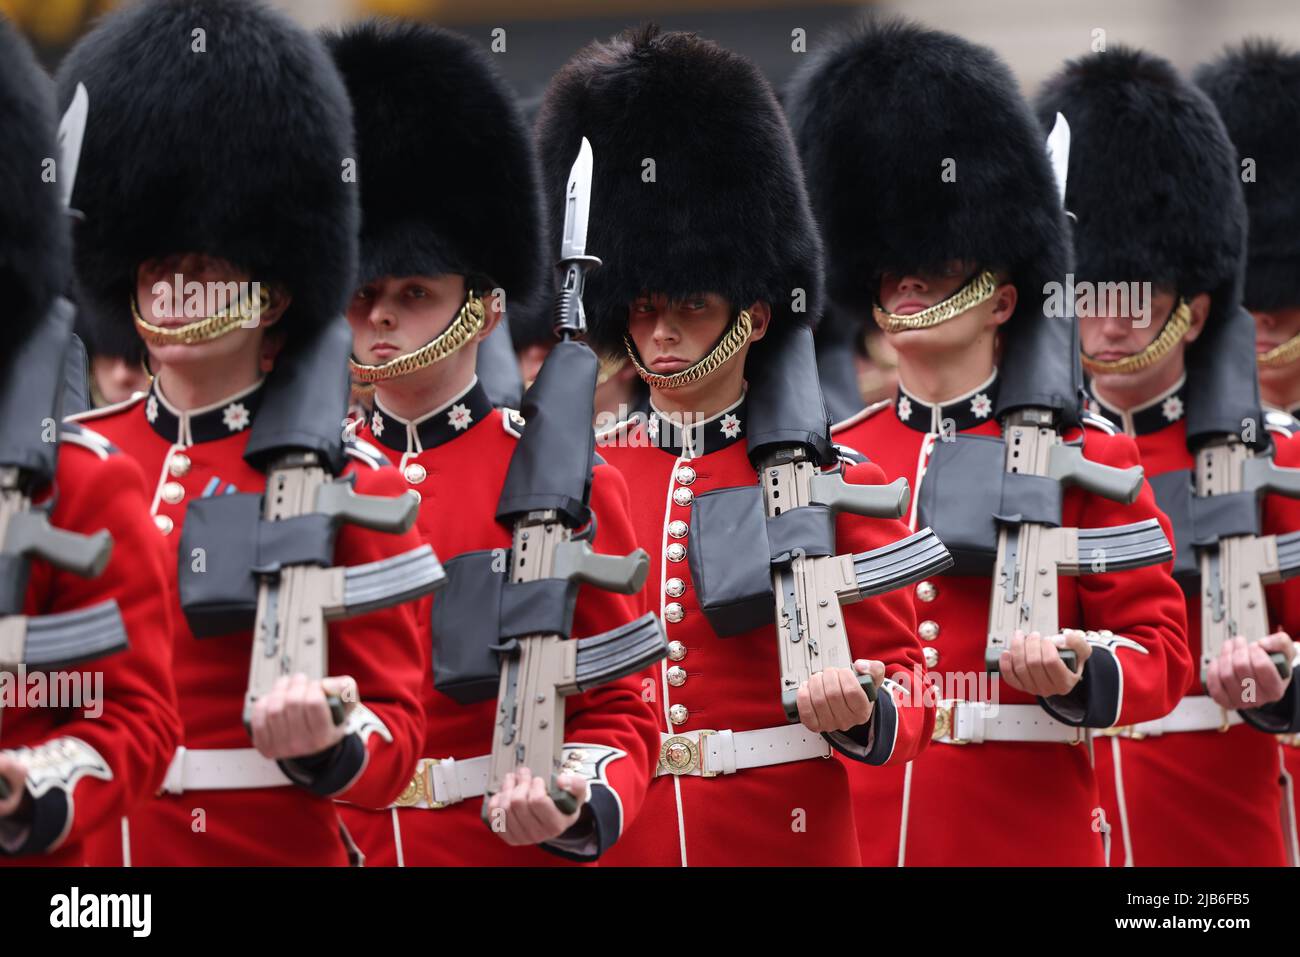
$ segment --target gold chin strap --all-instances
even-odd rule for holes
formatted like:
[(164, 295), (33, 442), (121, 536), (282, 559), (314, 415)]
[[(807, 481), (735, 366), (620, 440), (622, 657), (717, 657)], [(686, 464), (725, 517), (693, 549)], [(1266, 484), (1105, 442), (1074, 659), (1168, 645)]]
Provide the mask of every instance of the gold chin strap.
[(1300, 358), (1300, 333), (1257, 357), (1257, 363), (1260, 368), (1274, 369), (1287, 365)]
[(1091, 374), (1131, 374), (1149, 367), (1164, 357), (1180, 341), (1191, 326), (1191, 309), (1186, 300), (1180, 298), (1179, 302), (1156, 338), (1140, 352), (1114, 360), (1097, 360), (1084, 353), (1081, 358), (1084, 369)]
[(671, 375), (661, 375), (651, 372), (642, 365), (631, 338), (625, 332), (624, 341), (627, 353), (643, 381), (653, 388), (663, 390), (675, 389), (698, 381), (713, 373), (734, 356), (749, 338), (752, 331), (752, 320), (747, 310), (742, 310), (729, 329), (707, 355), (686, 369)]
[(157, 346), (174, 345), (190, 345), (211, 341), (226, 335), (250, 320), (254, 320), (269, 306), (270, 300), (269, 292), (264, 288), (259, 288), (259, 301), (257, 306), (251, 307), (242, 301), (237, 308), (231, 306), (211, 316), (177, 327), (165, 327), (156, 325), (144, 319), (140, 312), (134, 294), (130, 298), (131, 311), (136, 328), (146, 343)]
[(873, 305), (873, 315), (880, 328), (887, 333), (893, 333), (934, 327), (950, 320), (991, 298), (998, 286), (996, 277), (990, 270), (983, 270), (951, 296), (913, 315), (900, 315), (888, 312), (878, 304)]
[(445, 330), (432, 340), (415, 351), (398, 356), (382, 364), (372, 365), (363, 364), (350, 357), (349, 366), (353, 375), (363, 383), (371, 383), (400, 377), (427, 367), (451, 355), (467, 343), (482, 329), (485, 319), (485, 310), (481, 299), (475, 292), (471, 291), (456, 318)]

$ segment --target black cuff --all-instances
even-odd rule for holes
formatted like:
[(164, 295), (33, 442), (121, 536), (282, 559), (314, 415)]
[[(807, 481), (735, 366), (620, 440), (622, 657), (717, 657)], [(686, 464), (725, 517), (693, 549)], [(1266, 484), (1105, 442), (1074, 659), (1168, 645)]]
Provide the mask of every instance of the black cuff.
[(1038, 698), (1039, 704), (1053, 717), (1071, 727), (1110, 728), (1118, 721), (1121, 705), (1122, 676), (1118, 659), (1110, 648), (1094, 644), (1084, 667), (1082, 678), (1070, 693), (1064, 695)]
[(1300, 692), (1297, 692), (1297, 683), (1294, 675), (1283, 696), (1279, 701), (1251, 709), (1243, 709), (1238, 712), (1245, 722), (1258, 730), (1268, 733), (1294, 733), (1300, 731)]
[(613, 791), (604, 784), (592, 782), (589, 800), (583, 807), (575, 824), (551, 842), (539, 844), (542, 849), (567, 860), (582, 862), (591, 862), (596, 860), (616, 842), (621, 832), (622, 820), (621, 804)]
[(16, 823), (24, 820), (28, 828), (26, 839), (15, 848), (5, 849), (0, 845), (0, 854), (7, 856), (17, 856), (32, 855), (46, 852), (64, 835), (70, 824), (71, 805), (67, 792), (58, 787), (53, 787), (40, 797), (24, 801), (25, 807), (18, 812), (21, 817), (10, 818)]
[(329, 749), (306, 757), (278, 760), (277, 764), (292, 781), (309, 792), (322, 797), (330, 797), (344, 790), (353, 780), (364, 764), (367, 754), (365, 746), (358, 734), (350, 733)]
[(882, 765), (888, 761), (893, 752), (896, 740), (898, 716), (892, 696), (887, 686), (883, 686), (878, 694), (871, 716), (867, 722), (843, 732), (832, 732), (823, 734), (833, 749), (851, 759), (871, 765)]

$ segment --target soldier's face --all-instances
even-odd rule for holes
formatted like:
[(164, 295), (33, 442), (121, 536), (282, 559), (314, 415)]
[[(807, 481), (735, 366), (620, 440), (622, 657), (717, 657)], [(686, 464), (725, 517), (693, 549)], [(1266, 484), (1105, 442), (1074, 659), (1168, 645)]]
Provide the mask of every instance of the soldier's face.
[(646, 368), (659, 375), (672, 375), (687, 368), (705, 356), (719, 340), (731, 322), (731, 307), (723, 297), (710, 293), (698, 293), (672, 303), (663, 295), (640, 296), (630, 307), (628, 330)]
[(420, 348), (445, 330), (455, 318), (466, 297), (464, 276), (448, 274), (439, 276), (386, 277), (364, 285), (355, 291), (348, 308), (347, 317), (353, 334), (354, 354), (364, 364), (379, 364)]
[[(995, 335), (997, 327), (1012, 316), (1016, 302), (1015, 285), (1003, 283), (991, 298), (947, 321), (931, 327), (884, 334), (889, 345), (900, 354), (912, 356), (927, 362), (950, 362), (979, 342), (989, 343)], [(877, 301), (885, 311), (904, 316), (914, 315), (945, 300), (963, 287), (981, 267), (973, 261), (952, 260), (932, 269), (916, 269), (909, 272), (884, 272), (881, 277)]]
[[(1175, 293), (1169, 288), (1157, 288), (1152, 291), (1149, 305), (1134, 301), (1127, 303), (1120, 299), (1105, 303), (1095, 299), (1092, 307), (1086, 298), (1080, 298), (1077, 310), (1079, 320), (1081, 348), (1086, 355), (1102, 361), (1114, 361), (1139, 353), (1156, 339), (1175, 304)], [(1186, 344), (1180, 343), (1153, 365), (1133, 373), (1098, 373), (1092, 377), (1095, 384), (1107, 392), (1123, 391), (1127, 393), (1143, 387), (1144, 383), (1164, 383), (1173, 365), (1181, 366)]]
[[(1251, 311), (1255, 320), (1257, 353), (1262, 354), (1300, 334), (1300, 306), (1264, 311)], [(1300, 375), (1295, 362), (1274, 368), (1259, 368), (1260, 386), (1266, 390), (1294, 392), (1296, 380)]]
[[(166, 328), (176, 328), (206, 317), (222, 309), (240, 307), (238, 296), (251, 294), (253, 277), (229, 261), (198, 253), (184, 253), (151, 259), (140, 265), (137, 274), (136, 300), (141, 316), (152, 324)], [(264, 372), (268, 363), (264, 342), (267, 330), (277, 321), (289, 303), (288, 297), (273, 297), (271, 305), (230, 332), (210, 341), (188, 345), (147, 345), (152, 367), (223, 364), (242, 361), (260, 364)]]

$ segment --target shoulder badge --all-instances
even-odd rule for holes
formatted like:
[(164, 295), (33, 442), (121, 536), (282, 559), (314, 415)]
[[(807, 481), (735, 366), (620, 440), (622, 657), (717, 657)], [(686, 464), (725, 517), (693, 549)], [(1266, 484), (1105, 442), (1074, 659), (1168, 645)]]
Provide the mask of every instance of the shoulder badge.
[(525, 427), (525, 419), (519, 411), (507, 408), (500, 408), (502, 425), (505, 432), (513, 437), (518, 438), (522, 436), (522, 432)]
[(61, 443), (85, 448), (102, 460), (106, 460), (111, 454), (118, 454), (118, 449), (104, 436), (74, 422), (65, 422), (59, 433), (59, 439)]
[(388, 462), (381, 451), (374, 446), (362, 439), (352, 437), (344, 441), (345, 454), (366, 464), (376, 471), (381, 468)]

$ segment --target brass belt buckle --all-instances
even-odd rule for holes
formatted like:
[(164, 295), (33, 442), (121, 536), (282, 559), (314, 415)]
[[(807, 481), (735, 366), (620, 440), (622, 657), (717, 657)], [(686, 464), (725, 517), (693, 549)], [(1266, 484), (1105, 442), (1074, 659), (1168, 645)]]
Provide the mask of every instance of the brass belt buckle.
[(956, 736), (956, 712), (957, 702), (946, 706), (937, 707), (934, 728), (932, 732), (932, 741), (942, 741), (946, 738), (946, 743), (957, 745), (964, 745), (970, 743), (968, 739), (961, 739)]
[(707, 768), (707, 746), (706, 741), (707, 737), (718, 733), (713, 730), (700, 730), (698, 740), (698, 755), (700, 775), (707, 778), (715, 777), (723, 772), (717, 771), (709, 771)]
[(687, 775), (693, 772), (700, 763), (700, 750), (696, 742), (683, 735), (675, 735), (668, 738), (662, 743), (659, 758), (659, 764), (666, 771), (675, 776)]
[(422, 759), (417, 765), (416, 771), (406, 787), (394, 802), (397, 807), (417, 807), (423, 800), (429, 809), (441, 809), (447, 807), (446, 803), (436, 801), (431, 768), (441, 763), (441, 759)]

